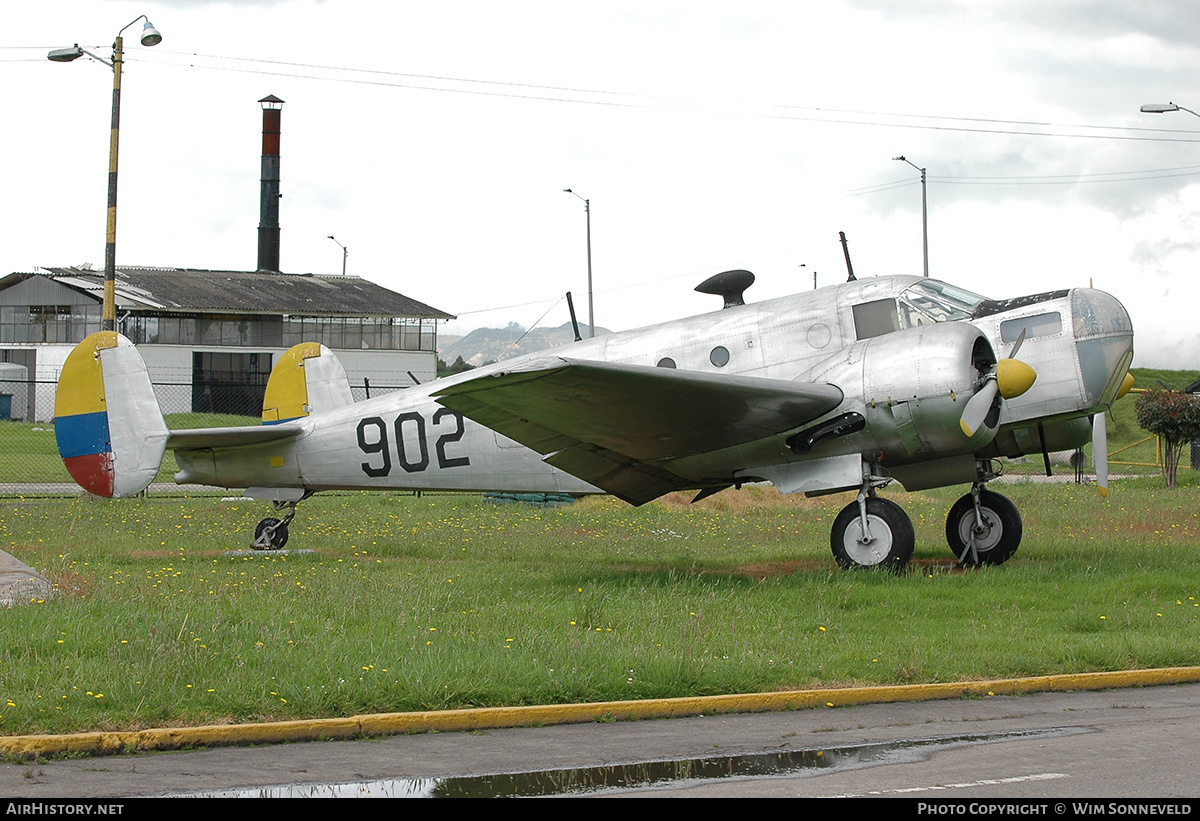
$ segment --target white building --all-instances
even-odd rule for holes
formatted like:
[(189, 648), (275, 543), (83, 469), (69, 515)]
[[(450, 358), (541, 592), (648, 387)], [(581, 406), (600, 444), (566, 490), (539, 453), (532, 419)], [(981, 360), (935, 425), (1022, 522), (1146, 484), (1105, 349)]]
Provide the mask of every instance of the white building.
[[(166, 268), (117, 268), (116, 307), (118, 330), (138, 345), (165, 413), (209, 412), (259, 415), (266, 381), (276, 357), (298, 342), (321, 342), (338, 354), (357, 397), (432, 380), (436, 375), (437, 323), (453, 316), (358, 277)], [(101, 327), (103, 272), (81, 268), (43, 268), (31, 273), (13, 273), (0, 279), (0, 361), (26, 366), (30, 383), (56, 383), (64, 361), (75, 344)], [(12, 419), (50, 421), (54, 410), (42, 391), (30, 390), (12, 404)]]

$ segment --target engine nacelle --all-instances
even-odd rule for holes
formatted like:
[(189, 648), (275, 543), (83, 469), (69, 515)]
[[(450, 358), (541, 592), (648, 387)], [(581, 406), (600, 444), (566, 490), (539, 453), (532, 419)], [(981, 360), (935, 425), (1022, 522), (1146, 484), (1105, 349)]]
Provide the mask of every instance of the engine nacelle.
[(966, 435), (959, 422), (967, 402), (981, 386), (982, 378), (997, 362), (987, 336), (968, 322), (948, 322), (900, 331), (857, 342), (797, 377), (799, 381), (822, 382), (836, 385), (846, 394), (842, 404), (825, 418), (787, 441), (794, 451), (830, 455), (855, 451), (886, 466), (891, 461), (911, 462), (925, 454), (938, 458), (975, 452), (991, 441), (999, 425), (999, 398), (974, 435)]

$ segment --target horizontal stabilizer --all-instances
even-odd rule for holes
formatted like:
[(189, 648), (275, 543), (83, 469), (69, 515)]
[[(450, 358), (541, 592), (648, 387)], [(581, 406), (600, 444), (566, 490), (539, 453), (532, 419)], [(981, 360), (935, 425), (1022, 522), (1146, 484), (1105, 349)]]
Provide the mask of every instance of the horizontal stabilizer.
[(198, 450), (252, 445), (295, 438), (302, 430), (297, 426), (250, 426), (175, 430), (170, 432), (166, 444), (167, 448), (173, 450)]

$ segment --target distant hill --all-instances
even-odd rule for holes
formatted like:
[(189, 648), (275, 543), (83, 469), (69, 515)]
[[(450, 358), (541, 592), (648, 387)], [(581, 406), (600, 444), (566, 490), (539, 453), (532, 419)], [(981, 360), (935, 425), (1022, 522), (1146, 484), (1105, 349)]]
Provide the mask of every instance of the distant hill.
[[(561, 346), (574, 341), (574, 334), (570, 322), (556, 328), (538, 328), (527, 332), (515, 323), (506, 328), (479, 328), (461, 337), (441, 337), (438, 341), (443, 343), (439, 349), (439, 359), (452, 364), (459, 355), (467, 363), (476, 367), (491, 362)], [(611, 333), (608, 329), (597, 327), (596, 336)], [(581, 323), (580, 330), (585, 339), (588, 335), (587, 326)]]
[(1177, 370), (1138, 368), (1130, 368), (1130, 373), (1134, 376), (1136, 388), (1144, 388), (1154, 390), (1163, 388), (1163, 383), (1171, 389), (1182, 390), (1200, 379), (1200, 371), (1194, 370)]

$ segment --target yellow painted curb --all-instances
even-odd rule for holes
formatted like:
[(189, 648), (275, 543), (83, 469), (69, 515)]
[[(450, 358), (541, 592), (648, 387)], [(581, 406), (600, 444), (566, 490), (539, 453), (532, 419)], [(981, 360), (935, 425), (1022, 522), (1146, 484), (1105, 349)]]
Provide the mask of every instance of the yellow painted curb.
[(61, 735), (0, 736), (0, 754), (21, 756), (52, 755), (66, 752), (104, 754), (140, 751), (338, 739), (436, 731), (456, 731), (618, 720), (679, 717), (702, 714), (764, 712), (980, 696), (1107, 689), (1200, 682), (1200, 666), (1131, 671), (1055, 675), (987, 681), (793, 691), (638, 701), (619, 701), (564, 705), (489, 708), (399, 713), (265, 723), (151, 729), (126, 732), (96, 732)]

